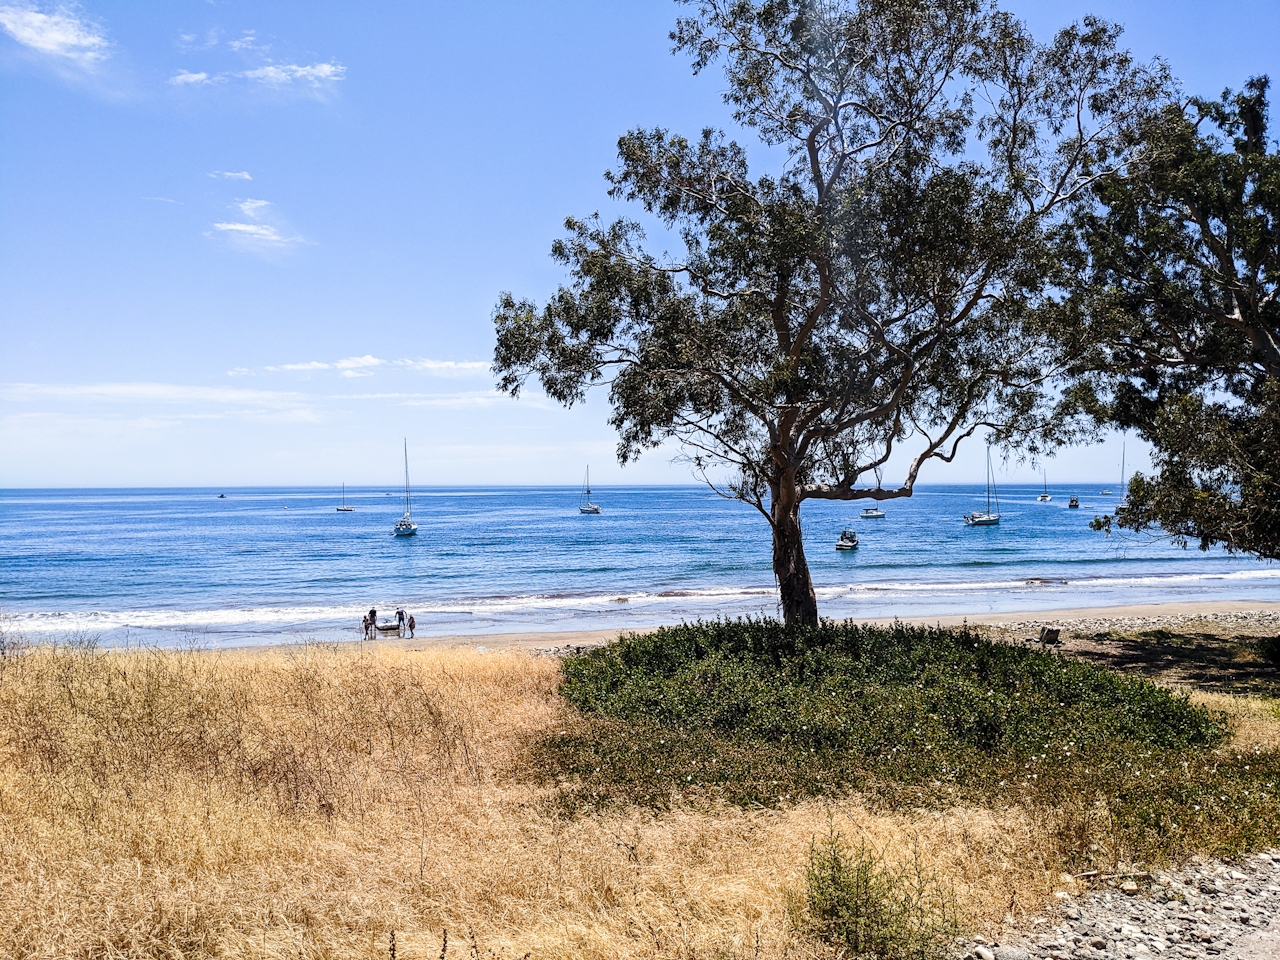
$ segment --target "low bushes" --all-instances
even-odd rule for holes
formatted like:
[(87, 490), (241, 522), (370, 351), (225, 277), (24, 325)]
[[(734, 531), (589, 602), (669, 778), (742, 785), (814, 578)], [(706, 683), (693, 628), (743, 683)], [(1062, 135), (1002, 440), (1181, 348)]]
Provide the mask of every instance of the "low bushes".
[(560, 785), (563, 803), (575, 809), (617, 802), (663, 807), (675, 797), (706, 797), (742, 805), (773, 804), (854, 787), (888, 804), (1025, 803), (1043, 807), (1064, 859), (1085, 865), (1124, 856), (1163, 857), (1191, 848), (1220, 854), (1280, 840), (1275, 788), (1280, 781), (1280, 759), (1269, 753), (1238, 757), (1227, 748), (1227, 720), (1158, 685), (1040, 650), (992, 642), (972, 630), (824, 623), (812, 629), (789, 629), (774, 621), (720, 621), (663, 629), (565, 660), (562, 695), (581, 712), (580, 720), (537, 744), (536, 766)]

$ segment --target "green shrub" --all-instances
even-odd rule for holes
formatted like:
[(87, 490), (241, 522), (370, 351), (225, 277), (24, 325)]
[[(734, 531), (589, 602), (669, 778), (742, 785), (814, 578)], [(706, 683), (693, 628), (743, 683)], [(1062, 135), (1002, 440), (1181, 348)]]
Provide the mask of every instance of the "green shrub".
[(946, 955), (948, 945), (959, 931), (954, 896), (921, 866), (918, 856), (900, 869), (890, 868), (864, 842), (853, 850), (833, 831), (822, 843), (811, 844), (802, 895), (790, 898), (792, 921), (802, 933), (837, 948), (843, 957), (882, 960), (928, 960)]
[(1229, 855), (1280, 842), (1280, 755), (1257, 752), (1240, 756), (1224, 748), (1229, 730), (1224, 718), (1155, 683), (1036, 648), (991, 642), (972, 630), (825, 622), (811, 629), (789, 629), (773, 620), (695, 623), (631, 637), (564, 661), (562, 694), (580, 712), (579, 719), (534, 745), (532, 761), (539, 777), (558, 785), (560, 800), (569, 812), (618, 802), (656, 807), (703, 798), (748, 806), (772, 805), (855, 788), (873, 802), (896, 806), (1017, 803), (1042, 810), (1065, 862), (1095, 867), (1124, 859), (1162, 860), (1192, 852)]

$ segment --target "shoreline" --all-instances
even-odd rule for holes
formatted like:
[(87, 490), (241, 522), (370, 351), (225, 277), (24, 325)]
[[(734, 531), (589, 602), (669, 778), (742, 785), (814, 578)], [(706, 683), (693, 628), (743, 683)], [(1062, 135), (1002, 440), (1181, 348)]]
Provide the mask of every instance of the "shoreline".
[[(927, 626), (958, 626), (966, 623), (1005, 632), (1015, 632), (1044, 626), (1059, 627), (1067, 633), (1083, 628), (1092, 632), (1107, 628), (1150, 629), (1206, 621), (1272, 626), (1272, 631), (1280, 634), (1280, 601), (1187, 601), (1168, 603), (1148, 603), (979, 614), (960, 614), (941, 616), (847, 618), (856, 623), (888, 625), (894, 622)], [(538, 631), (393, 638), (364, 641), (372, 644), (413, 650), (471, 648), (482, 648), (489, 651), (553, 653), (566, 652), (571, 648), (601, 646), (626, 633), (645, 633), (659, 627), (647, 627), (635, 629), (617, 628), (570, 631)], [(253, 644), (234, 649), (263, 651), (281, 644)], [(361, 643), (358, 638), (340, 643)]]

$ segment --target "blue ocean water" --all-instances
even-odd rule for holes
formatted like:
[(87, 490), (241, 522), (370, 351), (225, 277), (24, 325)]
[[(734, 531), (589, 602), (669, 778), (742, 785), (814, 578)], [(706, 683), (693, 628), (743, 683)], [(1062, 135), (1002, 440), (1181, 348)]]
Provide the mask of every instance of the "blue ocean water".
[[(351, 513), (337, 512), (338, 491), (312, 488), (0, 490), (0, 612), (31, 638), (89, 632), (105, 641), (225, 645), (358, 636), (360, 615), (373, 605), (385, 612), (403, 605), (416, 616), (419, 636), (647, 626), (706, 616), (777, 613), (767, 523), (753, 508), (721, 499), (703, 487), (599, 487), (602, 516), (579, 515), (576, 488), (424, 488), (413, 496), (418, 536), (396, 539), (389, 532), (403, 510), (398, 490), (347, 489)], [(807, 502), (803, 514), (807, 551), (823, 614), (832, 617), (965, 614), (1183, 600), (1280, 600), (1280, 567), (1148, 539), (1108, 538), (1087, 529), (1092, 516), (1115, 509), (1116, 497), (1099, 495), (1098, 488), (1051, 487), (1052, 503), (1038, 503), (1033, 485), (1001, 489), (1002, 525), (969, 529), (960, 515), (984, 504), (982, 486), (918, 487), (914, 498), (887, 502), (885, 520), (857, 519), (862, 503)], [(844, 526), (856, 527), (863, 545), (856, 551), (837, 552), (833, 544)], [(1072, 493), (1082, 497), (1079, 511), (1065, 508)]]

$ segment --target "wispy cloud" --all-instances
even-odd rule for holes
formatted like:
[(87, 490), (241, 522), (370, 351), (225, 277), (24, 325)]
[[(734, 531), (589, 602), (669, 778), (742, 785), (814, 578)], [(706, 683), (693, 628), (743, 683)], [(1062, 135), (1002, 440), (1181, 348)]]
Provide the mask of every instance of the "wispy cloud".
[(140, 199), (151, 201), (155, 201), (173, 204), (182, 205), (180, 201), (169, 198), (157, 196), (145, 196)]
[(268, 372), (311, 372), (329, 370), (336, 370), (343, 377), (358, 377), (372, 375), (372, 368), (386, 365), (388, 361), (369, 355), (359, 357), (351, 357), (333, 362), (310, 361), (270, 366), (263, 368)]
[(410, 359), (406, 358), (393, 361), (396, 365), (412, 369), (448, 376), (471, 376), (488, 374), (491, 365), (485, 361), (460, 361), (419, 358)]
[[(451, 393), (437, 393), (433, 394), (417, 393), (365, 394), (351, 395), (351, 399), (381, 400), (397, 400), (403, 406), (446, 407), (457, 408), (464, 407), (489, 406), (511, 401), (510, 397), (495, 390), (485, 391), (467, 391)], [(537, 406), (536, 397), (531, 405)], [(521, 401), (525, 402), (526, 398), (522, 395)]]
[[(370, 376), (379, 367), (427, 373), (436, 377), (453, 378), (489, 376), (490, 364), (484, 361), (464, 361), (417, 358), (385, 359), (367, 354), (334, 361), (313, 360), (271, 365), (261, 368), (263, 373), (316, 373), (324, 371), (331, 371), (348, 378)], [(254, 372), (244, 368), (228, 371), (228, 376), (247, 376)]]
[(191, 72), (184, 70), (179, 70), (176, 74), (169, 78), (168, 83), (176, 86), (209, 84), (215, 82), (206, 72)]
[(250, 181), (254, 178), (246, 171), (235, 172), (229, 171), (213, 171), (207, 175), (213, 178), (232, 179)]
[(256, 37), (256, 31), (252, 30), (247, 30), (243, 32), (241, 37), (235, 40), (228, 41), (228, 46), (233, 50), (238, 52), (244, 50), (265, 52), (270, 49), (270, 45), (260, 43)]
[(271, 205), (270, 201), (252, 198), (243, 200), (237, 201), (237, 205), (245, 216), (258, 219), (262, 216)]
[(269, 391), (227, 387), (212, 387), (153, 382), (104, 382), (83, 384), (0, 383), (0, 398), (12, 402), (29, 402), (41, 399), (87, 400), (97, 402), (167, 404), (213, 403), (238, 406), (294, 407), (308, 401), (307, 395), (291, 391)]
[(35, 5), (0, 5), (0, 27), (16, 41), (29, 49), (84, 66), (89, 66), (106, 58), (109, 54), (109, 42), (99, 26), (79, 16), (68, 7), (60, 7), (53, 13), (42, 12)]
[(333, 63), (319, 63), (307, 66), (295, 64), (271, 64), (251, 70), (240, 72), (237, 76), (278, 87), (291, 85), (296, 81), (318, 88), (325, 83), (343, 79), (346, 71), (345, 66)]
[(236, 206), (246, 218), (254, 222), (235, 222), (231, 221), (217, 222), (213, 224), (214, 229), (246, 248), (261, 251), (284, 248), (296, 244), (306, 242), (302, 236), (283, 234), (275, 225), (262, 221), (271, 207), (270, 201), (250, 198), (236, 201)]
[(217, 222), (212, 225), (216, 229), (234, 238), (253, 245), (276, 247), (282, 247), (303, 242), (303, 237), (282, 235), (275, 227), (267, 224), (256, 224), (237, 222)]

